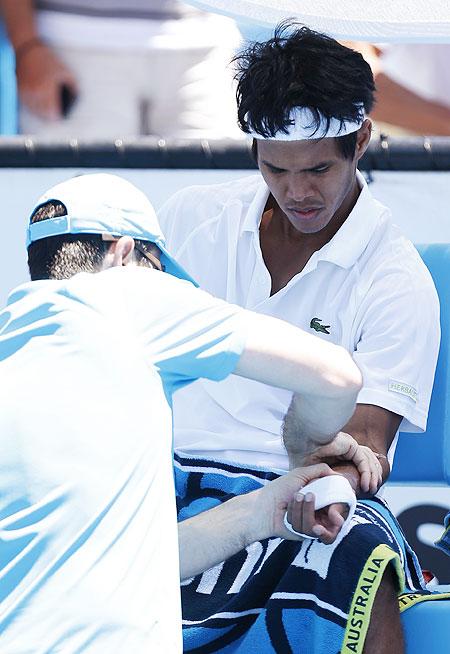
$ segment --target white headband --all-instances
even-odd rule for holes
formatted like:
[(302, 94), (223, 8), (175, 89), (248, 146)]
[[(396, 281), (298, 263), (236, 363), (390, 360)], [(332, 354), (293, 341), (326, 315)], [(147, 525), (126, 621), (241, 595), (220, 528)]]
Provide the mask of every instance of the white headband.
[(265, 137), (260, 134), (255, 132), (250, 128), (249, 136), (257, 139), (287, 141), (317, 139), (327, 137), (337, 137), (346, 135), (355, 132), (362, 126), (365, 116), (363, 110), (359, 121), (342, 121), (335, 118), (331, 118), (327, 127), (327, 118), (319, 112), (320, 122), (317, 128), (315, 127), (316, 121), (316, 117), (312, 111), (306, 107), (296, 107), (291, 110), (289, 117), (292, 124), (286, 127), (287, 132), (279, 130), (273, 136)]

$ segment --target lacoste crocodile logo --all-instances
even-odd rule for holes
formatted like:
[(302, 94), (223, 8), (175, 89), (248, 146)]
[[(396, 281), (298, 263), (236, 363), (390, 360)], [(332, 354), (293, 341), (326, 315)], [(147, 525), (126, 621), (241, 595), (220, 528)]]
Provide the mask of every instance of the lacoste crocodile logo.
[(314, 329), (315, 331), (327, 334), (330, 334), (330, 325), (321, 325), (322, 319), (315, 317), (311, 320), (310, 324), (310, 328)]

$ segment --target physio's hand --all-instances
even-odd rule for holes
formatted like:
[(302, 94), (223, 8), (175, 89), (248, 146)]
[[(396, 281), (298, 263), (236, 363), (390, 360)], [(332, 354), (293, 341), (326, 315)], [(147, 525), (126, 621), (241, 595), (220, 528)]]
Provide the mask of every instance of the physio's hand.
[(382, 472), (382, 467), (376, 454), (368, 447), (360, 444), (350, 435), (344, 432), (339, 432), (333, 440), (329, 444), (317, 448), (305, 457), (305, 464), (315, 464), (319, 462), (325, 462), (331, 466), (344, 462), (352, 462), (357, 469), (360, 476), (360, 487), (363, 492), (371, 495), (375, 494), (383, 483)]
[(327, 464), (322, 463), (314, 465), (294, 469), (255, 492), (257, 496), (253, 511), (252, 532), (258, 535), (249, 537), (249, 542), (275, 536), (279, 536), (291, 540), (301, 540), (301, 536), (296, 536), (287, 530), (284, 525), (284, 517), (287, 510), (290, 523), (295, 530), (318, 538), (325, 543), (331, 543), (336, 537), (345, 519), (336, 508), (336, 504), (316, 512), (314, 508), (314, 496), (308, 493), (305, 499), (300, 491), (308, 483), (318, 478), (334, 474)]
[(77, 83), (75, 77), (53, 52), (49, 47), (42, 43), (24, 53), (17, 62), (16, 70), (19, 95), (20, 99), (26, 107), (44, 119), (55, 121), (62, 117), (61, 94), (61, 87), (66, 84), (76, 95), (77, 91)]

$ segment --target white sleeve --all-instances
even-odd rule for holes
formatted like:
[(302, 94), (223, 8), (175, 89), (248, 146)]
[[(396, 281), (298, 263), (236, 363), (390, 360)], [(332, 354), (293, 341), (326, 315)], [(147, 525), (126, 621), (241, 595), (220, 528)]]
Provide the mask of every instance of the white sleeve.
[(354, 358), (363, 373), (363, 387), (358, 396), (358, 403), (378, 405), (404, 417), (400, 427), (402, 431), (425, 431), (440, 341), (439, 304), (437, 294), (431, 280), (426, 279), (412, 280), (410, 275), (400, 272), (389, 274), (375, 281), (365, 297), (358, 313), (360, 321)]

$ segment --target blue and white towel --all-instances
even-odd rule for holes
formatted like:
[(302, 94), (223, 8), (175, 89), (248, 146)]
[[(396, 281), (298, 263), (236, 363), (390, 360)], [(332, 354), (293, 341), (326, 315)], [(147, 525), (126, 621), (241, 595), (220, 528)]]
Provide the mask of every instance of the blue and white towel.
[(444, 532), (442, 536), (436, 541), (435, 546), (450, 556), (450, 513), (448, 513), (444, 521)]
[[(401, 608), (407, 608), (406, 596), (419, 600), (432, 594), (426, 589), (416, 556), (406, 541), (399, 525), (382, 499), (359, 501), (348, 534), (327, 546), (317, 541), (296, 542), (275, 538), (255, 543), (225, 562), (182, 584), (184, 651), (201, 654), (212, 652), (256, 652), (260, 654), (302, 652), (317, 654), (337, 654), (341, 652), (362, 652), (374, 598), (386, 566), (391, 562), (396, 570), (400, 589), (405, 595), (399, 598)], [(217, 461), (182, 457), (175, 454), (175, 474), (179, 521), (219, 504), (236, 495), (252, 491), (279, 476), (264, 469), (246, 468)]]

